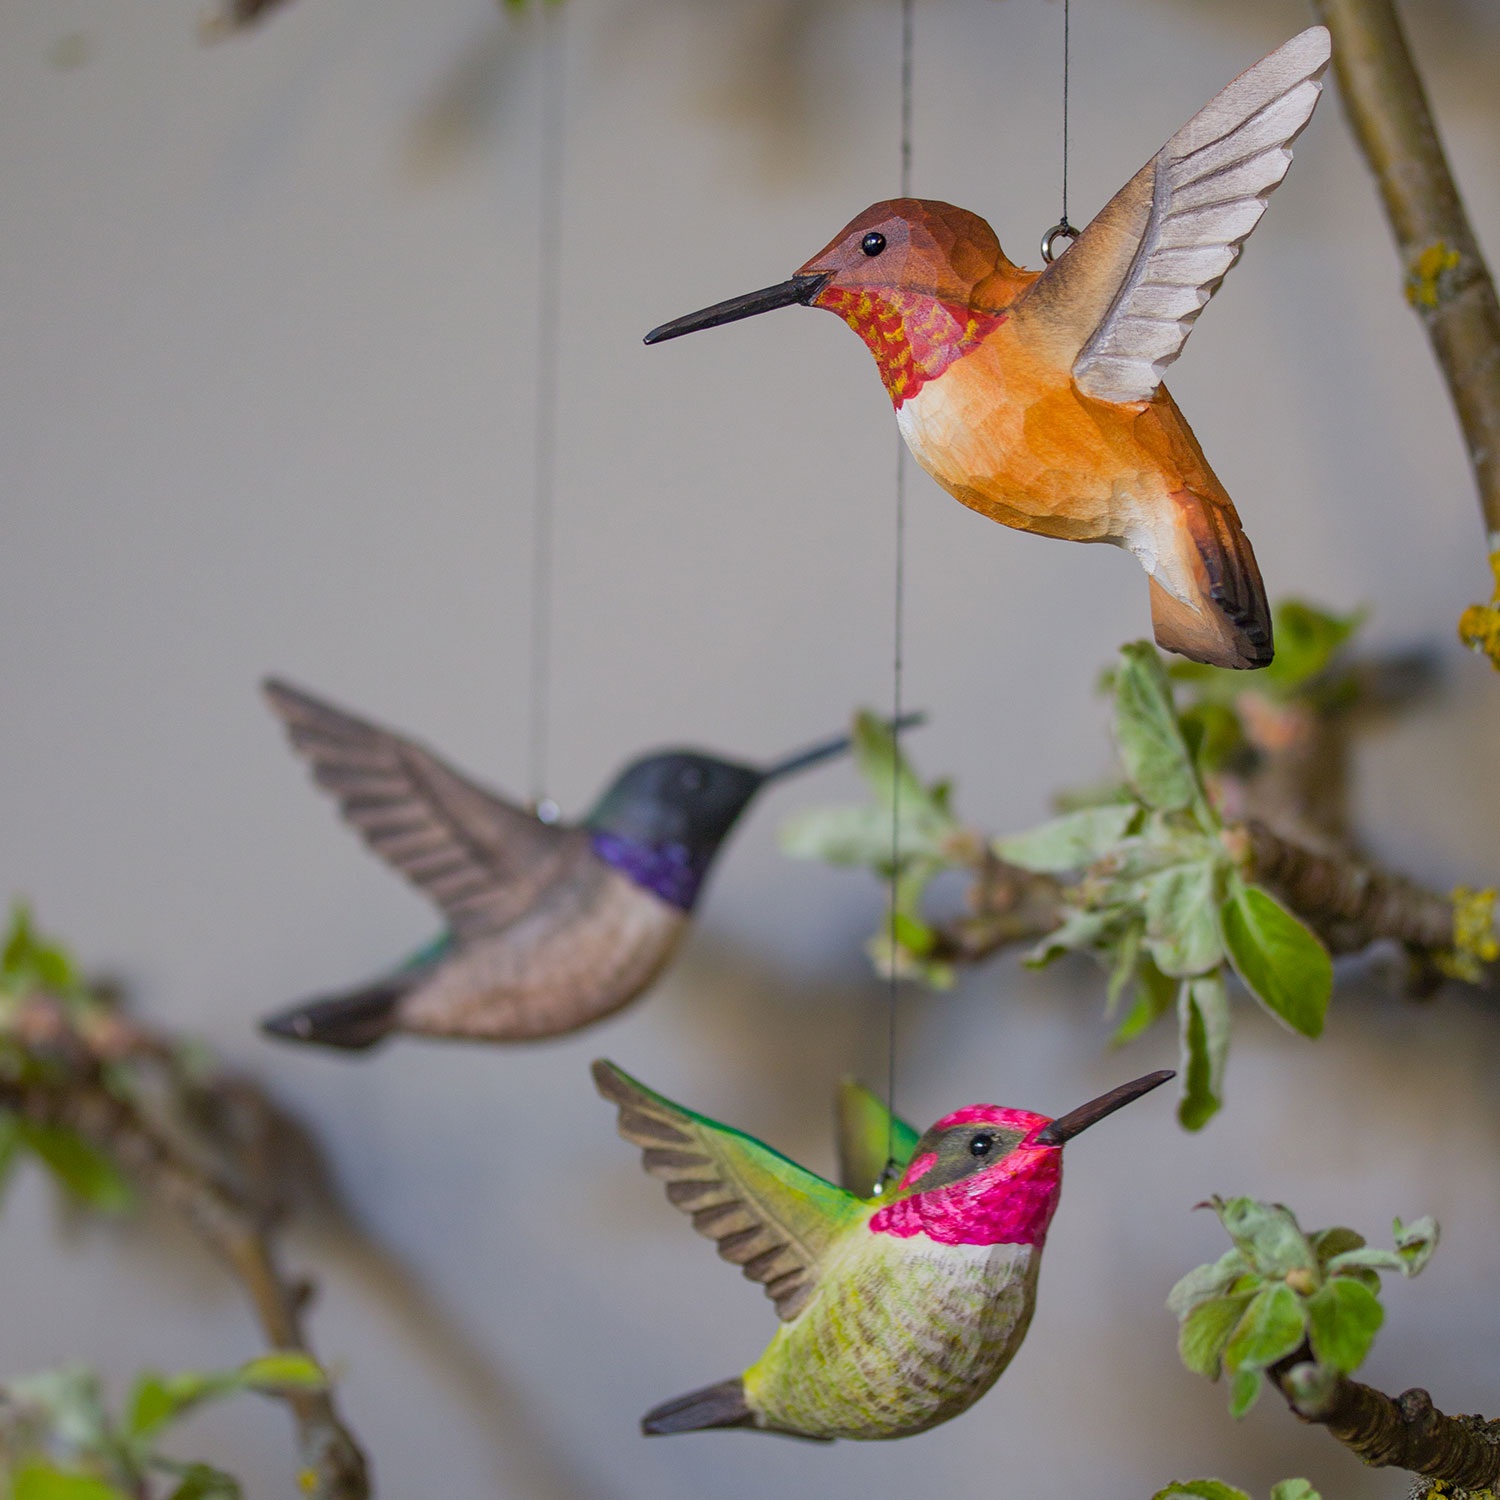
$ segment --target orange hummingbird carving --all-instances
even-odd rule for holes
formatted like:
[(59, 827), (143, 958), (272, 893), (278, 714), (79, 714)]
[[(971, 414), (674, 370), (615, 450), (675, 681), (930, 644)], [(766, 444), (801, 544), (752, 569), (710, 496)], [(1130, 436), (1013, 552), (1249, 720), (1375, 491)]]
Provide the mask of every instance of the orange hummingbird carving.
[(1329, 32), (1319, 25), (1304, 31), (1231, 82), (1122, 188), (1069, 248), (1041, 273), (1017, 267), (1004, 255), (990, 226), (972, 213), (941, 202), (901, 199), (877, 203), (856, 218), (788, 281), (667, 323), (646, 336), (649, 344), (793, 303), (825, 308), (841, 316), (872, 350), (904, 438), (918, 462), (961, 503), (1014, 529), (1077, 541), (1113, 543), (1134, 553), (1148, 575), (1156, 642), (1197, 661), (1234, 668), (1260, 668), (1272, 659), (1271, 619), (1259, 568), (1232, 503), (1161, 379), (1289, 168), (1292, 142), (1311, 118), (1330, 53)]

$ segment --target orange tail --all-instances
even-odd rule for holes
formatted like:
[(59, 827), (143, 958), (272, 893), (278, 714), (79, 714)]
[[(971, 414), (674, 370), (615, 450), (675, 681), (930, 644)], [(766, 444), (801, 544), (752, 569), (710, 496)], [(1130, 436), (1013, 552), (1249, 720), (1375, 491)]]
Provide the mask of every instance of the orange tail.
[[(1268, 602), (1255, 556), (1231, 502), (1180, 491), (1174, 493), (1170, 527), (1157, 528), (1161, 562), (1149, 581), (1155, 639), (1160, 646), (1205, 664), (1241, 669), (1266, 667), (1273, 657), (1272, 627)], [(1175, 588), (1169, 589), (1156, 573), (1170, 577)]]

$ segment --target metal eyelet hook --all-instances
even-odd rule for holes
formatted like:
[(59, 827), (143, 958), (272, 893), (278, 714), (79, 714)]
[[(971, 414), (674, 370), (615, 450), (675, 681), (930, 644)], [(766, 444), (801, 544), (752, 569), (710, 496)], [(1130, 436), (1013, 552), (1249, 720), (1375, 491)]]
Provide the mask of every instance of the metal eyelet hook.
[(1077, 239), (1081, 232), (1070, 224), (1065, 217), (1045, 232), (1040, 243), (1041, 254), (1045, 263), (1050, 265), (1056, 257), (1055, 243), (1060, 238), (1065, 238), (1070, 242)]

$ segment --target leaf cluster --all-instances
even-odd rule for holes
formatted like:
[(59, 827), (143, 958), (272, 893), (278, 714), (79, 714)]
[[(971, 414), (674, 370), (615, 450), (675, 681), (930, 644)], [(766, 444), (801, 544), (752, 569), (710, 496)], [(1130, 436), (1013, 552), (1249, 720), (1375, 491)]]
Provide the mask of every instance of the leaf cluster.
[[(25, 904), (16, 902), (0, 953), (0, 1083), (23, 1084), (61, 1076), (67, 1065), (59, 1044), (72, 1023), (84, 1019), (99, 1005), (71, 954), (62, 944), (39, 933)], [(28, 1155), (42, 1165), (71, 1199), (86, 1207), (106, 1212), (122, 1212), (134, 1203), (133, 1189), (111, 1159), (74, 1131), (52, 1123), (25, 1118), (14, 1111), (0, 1108), (0, 1194), (19, 1160)]]
[[(1188, 1481), (1175, 1481), (1156, 1493), (1151, 1500), (1169, 1500), (1173, 1497), (1192, 1497), (1196, 1500), (1251, 1500), (1243, 1490), (1216, 1479), (1196, 1479)], [(1270, 1500), (1321, 1500), (1320, 1495), (1305, 1478), (1292, 1478), (1276, 1482), (1270, 1493)]]
[(951, 807), (952, 784), (946, 780), (924, 784), (902, 753), (887, 724), (868, 710), (857, 713), (851, 735), (855, 762), (873, 794), (872, 803), (807, 810), (785, 822), (780, 832), (780, 846), (787, 856), (870, 870), (888, 885), (888, 909), (882, 931), (870, 940), (866, 949), (878, 971), (943, 989), (953, 983), (953, 965), (939, 955), (937, 931), (924, 914), (924, 897), (931, 882), (946, 870), (974, 870), (983, 858), (983, 842), (957, 819)]
[(1024, 869), (1056, 875), (1081, 870), (1082, 878), (1068, 890), (1063, 924), (1034, 950), (1027, 961), (1039, 967), (1067, 952), (1090, 952), (1109, 967), (1108, 1005), (1111, 1015), (1127, 993), (1132, 1000), (1115, 1034), (1120, 1043), (1135, 1038), (1175, 1005), (1183, 1058), (1179, 1119), (1188, 1129), (1200, 1129), (1221, 1106), (1229, 1037), (1227, 974), (1232, 967), (1262, 1006), (1285, 1025), (1311, 1038), (1320, 1035), (1332, 989), (1332, 960), (1313, 933), (1264, 889), (1247, 879), (1210, 801), (1166, 672), (1154, 647), (1143, 641), (1124, 647), (1110, 680), (1114, 696), (1114, 734), (1126, 780), (1113, 801), (1078, 809), (1029, 832), (996, 842), (996, 853)]
[(199, 1407), (248, 1390), (274, 1396), (326, 1389), (326, 1376), (312, 1360), (301, 1353), (275, 1352), (228, 1371), (163, 1374), (148, 1370), (137, 1377), (122, 1412), (111, 1414), (97, 1373), (80, 1367), (46, 1372), (0, 1386), (0, 1492), (9, 1500), (221, 1500), (240, 1500), (242, 1489), (235, 1477), (205, 1462), (176, 1460), (160, 1450), (173, 1425)]
[(1288, 1208), (1248, 1198), (1215, 1199), (1209, 1201), (1234, 1245), (1219, 1260), (1188, 1273), (1172, 1289), (1167, 1305), (1179, 1320), (1179, 1353), (1186, 1368), (1212, 1379), (1229, 1376), (1231, 1414), (1240, 1418), (1257, 1399), (1264, 1371), (1291, 1358), (1305, 1356), (1288, 1374), (1301, 1394), (1313, 1395), (1360, 1367), (1384, 1319), (1379, 1296), (1382, 1271), (1414, 1276), (1424, 1268), (1438, 1244), (1438, 1225), (1426, 1216), (1407, 1227), (1395, 1221), (1393, 1250), (1374, 1249), (1355, 1231), (1341, 1226), (1305, 1234)]

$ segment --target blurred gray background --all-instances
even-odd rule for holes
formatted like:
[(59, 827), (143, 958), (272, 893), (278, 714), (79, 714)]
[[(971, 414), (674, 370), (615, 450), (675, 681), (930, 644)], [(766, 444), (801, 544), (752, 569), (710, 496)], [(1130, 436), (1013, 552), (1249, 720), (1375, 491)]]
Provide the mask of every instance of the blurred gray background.
[[(771, 1309), (663, 1202), (585, 1079), (597, 1054), (829, 1171), (828, 1095), (841, 1073), (882, 1068), (883, 995), (858, 952), (880, 905), (873, 881), (782, 860), (775, 825), (793, 808), (858, 796), (849, 767), (824, 769), (758, 804), (716, 873), (685, 957), (649, 1000), (577, 1039), (509, 1051), (399, 1042), (360, 1062), (270, 1045), (254, 1029), (265, 1010), (377, 969), (431, 935), (425, 904), (365, 853), (291, 758), (254, 685), (269, 670), (422, 737), (494, 784), (523, 793), (536, 322), (540, 26), (479, 0), (297, 0), (252, 35), (201, 48), (196, 1), (6, 0), (0, 34), (0, 893), (19, 892), (95, 966), (120, 974), (147, 1016), (206, 1038), (309, 1122), (370, 1245), (313, 1222), (290, 1247), (323, 1286), (311, 1327), (387, 1495), (622, 1500), (928, 1494), (1144, 1497), (1170, 1478), (1215, 1472), (1253, 1491), (1300, 1472), (1341, 1500), (1405, 1493), (1267, 1400), (1236, 1427), (1220, 1390), (1181, 1370), (1163, 1297), (1178, 1274), (1220, 1249), (1218, 1226), (1189, 1207), (1212, 1191), (1254, 1193), (1382, 1237), (1391, 1215), (1438, 1214), (1445, 1243), (1421, 1282), (1396, 1286), (1368, 1378), (1392, 1391), (1424, 1383), (1447, 1410), (1497, 1409), (1500, 1121), (1494, 1003), (1453, 993), (1418, 1009), (1369, 984), (1343, 988), (1316, 1046), (1238, 1003), (1225, 1113), (1197, 1138), (1178, 1131), (1165, 1098), (1138, 1106), (1073, 1149), (1030, 1339), (999, 1388), (960, 1421), (900, 1445), (811, 1447), (723, 1433), (646, 1443), (635, 1428), (646, 1406), (743, 1367), (773, 1330)], [(783, 277), (896, 180), (899, 16), (894, 0), (569, 0), (552, 794), (576, 813), (628, 754), (679, 740), (759, 758), (826, 732), (889, 695), (892, 419), (865, 350), (830, 318), (789, 311), (651, 351), (639, 339), (658, 320)], [(1373, 607), (1373, 644), (1434, 643), (1450, 671), (1438, 705), (1366, 743), (1358, 764), (1361, 823), (1382, 855), (1439, 886), (1496, 876), (1499, 683), (1452, 640), (1459, 608), (1489, 593), (1480, 526), (1458, 438), (1376, 204), (1330, 91), (1268, 216), (1170, 381), (1247, 524), (1274, 595)], [(954, 773), (965, 814), (999, 831), (1038, 821), (1053, 790), (1106, 769), (1105, 715), (1091, 684), (1117, 643), (1148, 632), (1146, 584), (1128, 556), (1004, 532), (914, 476), (909, 510), (908, 699), (934, 716), (909, 747), (927, 774)], [(28, 1172), (0, 1222), (0, 1376), (79, 1359), (111, 1372), (235, 1363), (259, 1346), (236, 1287), (172, 1224), (59, 1226), (47, 1184)], [(917, 0), (915, 191), (982, 211), (1019, 261), (1058, 214), (1061, 5), (1054, 0)], [(1057, 1111), (1176, 1055), (1167, 1031), (1112, 1056), (1098, 975), (1086, 966), (1031, 975), (1010, 958), (904, 1007), (901, 1104), (919, 1123), (976, 1098)], [(1309, 20), (1299, 3), (1077, 0), (1072, 216), (1081, 222), (1222, 83)], [(1484, 0), (1424, 0), (1405, 9), (1480, 236), (1500, 252), (1500, 11)], [(252, 1497), (293, 1492), (293, 1448), (283, 1412), (249, 1400), (201, 1419), (184, 1441), (245, 1474)]]

